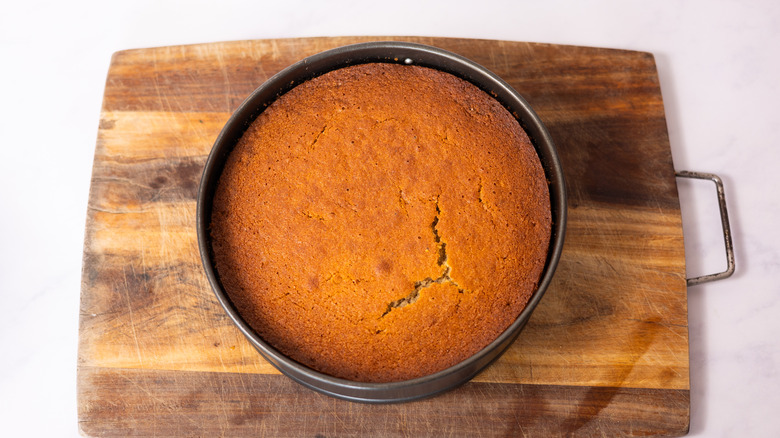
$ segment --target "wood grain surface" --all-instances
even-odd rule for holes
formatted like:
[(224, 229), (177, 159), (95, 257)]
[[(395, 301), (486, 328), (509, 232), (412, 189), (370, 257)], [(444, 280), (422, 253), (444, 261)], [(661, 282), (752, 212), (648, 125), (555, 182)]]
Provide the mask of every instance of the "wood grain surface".
[(434, 38), (391, 38), (437, 46), (466, 56), (495, 72), (527, 98), (548, 128), (558, 148), (569, 191), (569, 221), (563, 254), (553, 283), (522, 334), (507, 353), (469, 383), (437, 397), (405, 404), (365, 405), (329, 398), (293, 383), (264, 361), (232, 325), (213, 295), (200, 265), (195, 228), (195, 197), (204, 163), (220, 128), (243, 99), (271, 75), (303, 57), (340, 45), (388, 38), (345, 37), (246, 41), (131, 50), (115, 53), (109, 69), (97, 140), (85, 236), (78, 359), (79, 429), (88, 436), (573, 436), (683, 435), (689, 425), (689, 384), (687, 298), (681, 218), (662, 99), (653, 55), (641, 52), (501, 41)]

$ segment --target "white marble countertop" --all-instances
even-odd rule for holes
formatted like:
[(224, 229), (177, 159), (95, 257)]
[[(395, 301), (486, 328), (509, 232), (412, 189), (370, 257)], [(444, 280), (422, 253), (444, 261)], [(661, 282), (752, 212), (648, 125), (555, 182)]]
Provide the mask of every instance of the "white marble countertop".
[[(689, 288), (692, 437), (780, 437), (780, 245), (780, 199), (775, 188), (780, 153), (780, 4), (775, 0), (735, 1), (549, 1), (541, 2), (391, 1), (378, 6), (366, 1), (211, 2), (138, 0), (133, 2), (61, 1), (6, 2), (0, 15), (0, 211), (0, 436), (77, 436), (76, 389), (76, 356), (83, 233), (97, 127), (106, 72), (113, 52), (131, 48), (246, 39), (358, 35), (407, 35), (497, 39), (652, 51), (657, 61), (676, 170), (712, 171), (724, 179), (735, 246), (737, 271), (730, 279)], [(689, 276), (721, 270), (725, 265), (712, 183), (679, 182)]]

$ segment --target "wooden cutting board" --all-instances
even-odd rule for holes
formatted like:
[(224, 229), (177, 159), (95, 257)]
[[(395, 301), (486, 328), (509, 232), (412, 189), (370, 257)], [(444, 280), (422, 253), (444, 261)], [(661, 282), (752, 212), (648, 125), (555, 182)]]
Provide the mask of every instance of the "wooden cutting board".
[(195, 232), (195, 197), (203, 166), (217, 134), (232, 112), (249, 93), (279, 70), (306, 56), (341, 45), (388, 38), (351, 37), (245, 41), (122, 51), (113, 56), (107, 79), (96, 148), (85, 238), (78, 363), (79, 428), (85, 435), (244, 436), (553, 436), (682, 435), (689, 427), (689, 383), (687, 297), (681, 217), (661, 94), (653, 55), (640, 52), (515, 42), (436, 38), (392, 38), (437, 46), (464, 55), (494, 71), (527, 98), (548, 128), (559, 149), (569, 192), (569, 223), (563, 254), (553, 283), (525, 329), (506, 354), (469, 383), (434, 398), (402, 404), (378, 405), (359, 404), (326, 397), (290, 381), (262, 359), (231, 323), (215, 299), (201, 268)]

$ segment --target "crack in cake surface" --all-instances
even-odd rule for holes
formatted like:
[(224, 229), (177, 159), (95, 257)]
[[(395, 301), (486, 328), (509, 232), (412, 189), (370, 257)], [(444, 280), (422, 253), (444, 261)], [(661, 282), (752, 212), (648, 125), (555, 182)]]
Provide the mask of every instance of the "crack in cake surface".
[(443, 268), (442, 274), (436, 279), (429, 277), (414, 283), (414, 288), (411, 293), (404, 297), (389, 303), (387, 308), (380, 318), (385, 316), (394, 309), (401, 308), (416, 302), (419, 297), (420, 291), (434, 284), (451, 284), (457, 288), (458, 293), (464, 293), (464, 291), (450, 275), (452, 269), (448, 262), (448, 257), (446, 251), (446, 242), (443, 242), (437, 228), (440, 218), (441, 210), (439, 204), (439, 196), (437, 196), (435, 203), (436, 214), (430, 226), (434, 237), (434, 241), (437, 245), (439, 254), (437, 261), (437, 265)]
[(316, 135), (313, 141), (309, 144), (309, 149), (314, 149), (316, 144), (319, 140), (320, 138), (325, 132), (328, 128), (328, 127), (327, 123)]

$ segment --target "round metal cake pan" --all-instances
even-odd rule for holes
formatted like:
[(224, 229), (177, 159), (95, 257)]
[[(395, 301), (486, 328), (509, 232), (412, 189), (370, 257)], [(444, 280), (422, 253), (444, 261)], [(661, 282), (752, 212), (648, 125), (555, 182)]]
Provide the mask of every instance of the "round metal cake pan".
[[(197, 208), (197, 230), (199, 249), (204, 269), (216, 297), (234, 323), (263, 357), (288, 377), (312, 389), (336, 397), (353, 401), (378, 403), (407, 401), (430, 396), (453, 388), (468, 381), (501, 355), (517, 337), (527, 322), (551, 281), (562, 250), (566, 223), (566, 194), (563, 174), (555, 146), (547, 130), (535, 112), (522, 96), (498, 76), (467, 58), (435, 47), (403, 42), (372, 42), (346, 46), (323, 52), (301, 60), (275, 75), (254, 91), (232, 115), (217, 138), (206, 163), (198, 193)], [(336, 378), (314, 370), (287, 357), (262, 339), (241, 316), (224, 289), (214, 265), (209, 230), (215, 188), (228, 155), (247, 128), (264, 109), (280, 96), (302, 82), (330, 71), (352, 65), (372, 62), (411, 64), (438, 69), (469, 81), (493, 96), (513, 114), (532, 140), (543, 166), (549, 185), (552, 214), (552, 231), (547, 260), (537, 288), (525, 308), (509, 328), (490, 344), (476, 354), (456, 365), (431, 375), (404, 381), (385, 383), (367, 383)]]

